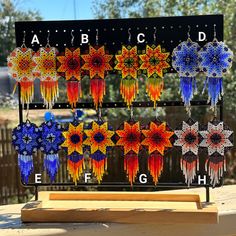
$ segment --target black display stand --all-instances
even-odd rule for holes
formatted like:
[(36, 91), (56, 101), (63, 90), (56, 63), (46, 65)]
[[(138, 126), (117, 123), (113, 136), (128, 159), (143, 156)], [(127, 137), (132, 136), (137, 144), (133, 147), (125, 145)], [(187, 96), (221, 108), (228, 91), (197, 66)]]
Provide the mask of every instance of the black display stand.
[[(219, 41), (223, 41), (223, 15), (206, 15), (204, 16), (163, 17), (153, 18), (125, 19), (96, 20), (60, 21), (17, 22), (15, 23), (16, 41), (17, 47), (21, 46), (23, 37), (25, 30), (26, 34), (25, 44), (36, 52), (40, 46), (46, 46), (48, 31), (50, 31), (50, 45), (57, 47), (59, 51), (64, 51), (64, 47), (71, 47), (71, 32), (73, 29), (74, 41), (74, 47), (80, 47), (82, 52), (88, 49), (88, 44), (81, 43), (81, 34), (87, 34), (89, 38), (89, 44), (95, 45), (97, 31), (99, 36), (99, 45), (105, 45), (110, 54), (115, 55), (122, 45), (126, 45), (128, 42), (129, 31), (131, 34), (131, 45), (137, 45), (140, 50), (144, 49), (147, 44), (152, 44), (154, 31), (156, 28), (157, 43), (164, 47), (168, 52), (172, 52), (175, 47), (181, 42), (187, 39), (188, 26), (190, 26), (190, 31), (191, 39), (198, 42), (201, 47), (206, 43), (212, 41), (214, 33), (214, 24), (217, 32), (217, 37)], [(156, 186), (148, 184), (134, 184), (132, 188), (153, 188), (154, 190), (158, 188), (187, 188), (187, 184), (171, 182), (173, 183), (158, 183)], [(25, 187), (35, 187), (35, 199), (38, 200), (38, 187), (43, 186), (74, 186), (74, 183), (56, 183), (30, 183), (26, 184), (22, 183)], [(130, 183), (116, 182), (103, 182), (100, 184), (78, 183), (77, 187), (91, 186), (104, 187), (128, 187)], [(157, 102), (157, 107), (176, 106), (184, 106), (183, 102), (179, 101), (161, 101)], [(101, 108), (125, 108), (126, 104), (123, 102), (104, 102)], [(208, 179), (206, 184), (193, 184), (189, 187), (206, 187), (206, 202), (210, 201), (209, 187), (210, 187)], [(132, 107), (154, 107), (152, 102), (141, 101), (132, 103)], [(69, 103), (57, 103), (52, 107), (55, 109), (71, 109)], [(29, 105), (29, 110), (38, 109), (46, 109), (43, 103), (33, 103)], [(209, 105), (206, 100), (191, 101), (191, 106), (205, 106)], [(94, 104), (78, 102), (76, 108), (94, 108)], [(19, 121), (23, 122), (23, 108), (20, 102), (20, 85), (19, 87)], [(219, 109), (219, 119), (223, 121), (223, 99), (218, 103)], [(141, 43), (137, 43), (137, 37), (139, 33), (145, 36), (145, 41)], [(204, 32), (206, 36), (205, 41), (199, 41), (199, 32)], [(33, 37), (36, 33), (39, 43), (32, 42)], [(172, 67), (168, 69), (168, 73), (176, 73)]]

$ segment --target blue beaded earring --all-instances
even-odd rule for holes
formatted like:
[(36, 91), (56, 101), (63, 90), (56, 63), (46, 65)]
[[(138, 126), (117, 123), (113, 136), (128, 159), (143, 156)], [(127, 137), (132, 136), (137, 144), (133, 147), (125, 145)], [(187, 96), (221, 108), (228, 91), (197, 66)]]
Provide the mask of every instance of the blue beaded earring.
[(45, 122), (40, 125), (39, 129), (41, 134), (40, 147), (41, 150), (44, 154), (44, 168), (47, 172), (50, 178), (51, 183), (55, 180), (55, 177), (59, 167), (59, 157), (58, 153), (61, 148), (60, 145), (61, 145), (63, 141), (62, 132), (62, 128), (60, 124), (55, 121), (52, 113), (47, 112), (45, 115)]
[(35, 153), (39, 147), (40, 137), (40, 133), (38, 127), (34, 124), (29, 121), (28, 116), (28, 111), (27, 114), (27, 118), (25, 122), (20, 123), (17, 127), (13, 129), (12, 134), (12, 142), (13, 146), (18, 154), (18, 163), (22, 180), (25, 184), (27, 184), (29, 179), (30, 174), (32, 173), (34, 168), (33, 161), (33, 153)]
[(208, 84), (208, 99), (211, 104), (211, 108), (213, 108), (216, 112), (216, 104), (223, 94), (223, 77), (228, 71), (232, 65), (233, 53), (224, 42), (217, 40), (216, 35), (215, 24), (214, 27), (214, 37), (213, 41), (208, 43), (200, 50), (199, 54), (200, 68), (206, 76), (205, 86), (203, 92)]
[(188, 26), (188, 34), (187, 32), (188, 37), (186, 41), (181, 42), (173, 51), (172, 56), (172, 65), (173, 67), (177, 72), (180, 77), (180, 90), (183, 102), (189, 115), (190, 115), (190, 103), (193, 97), (194, 93), (197, 89), (196, 85), (196, 81), (195, 77), (199, 72), (199, 55), (198, 53), (200, 49), (200, 47), (197, 43), (192, 41), (190, 37), (190, 26)]

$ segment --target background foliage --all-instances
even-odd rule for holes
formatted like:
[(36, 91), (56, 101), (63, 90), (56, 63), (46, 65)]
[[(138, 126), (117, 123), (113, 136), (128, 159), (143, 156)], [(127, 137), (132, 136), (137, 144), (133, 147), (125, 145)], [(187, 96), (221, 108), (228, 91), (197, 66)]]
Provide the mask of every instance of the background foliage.
[(6, 64), (6, 59), (10, 51), (14, 49), (15, 45), (15, 39), (14, 22), (17, 21), (37, 20), (41, 20), (42, 19), (37, 11), (23, 11), (18, 9), (18, 6), (23, 3), (20, 1), (5, 0), (1, 0), (0, 3), (0, 56), (0, 66), (5, 66)]
[[(236, 9), (236, 1), (234, 0), (178, 0), (115, 0), (97, 0), (93, 2), (93, 10), (95, 17), (99, 19), (110, 18), (126, 18), (130, 17), (134, 18), (145, 17), (172, 16), (200, 15), (203, 14), (224, 14), (224, 35), (226, 44), (236, 53)], [(236, 101), (234, 96), (236, 89), (236, 80), (234, 76), (236, 72), (236, 64), (234, 59), (233, 66), (229, 73), (224, 80), (225, 94), (225, 106), (228, 112), (236, 119)], [(165, 87), (167, 88), (161, 99), (176, 99), (178, 92), (178, 85), (179, 81), (175, 75), (172, 76), (168, 75), (165, 78)], [(199, 91), (201, 91), (203, 83), (201, 83), (203, 76), (198, 79), (199, 85)]]

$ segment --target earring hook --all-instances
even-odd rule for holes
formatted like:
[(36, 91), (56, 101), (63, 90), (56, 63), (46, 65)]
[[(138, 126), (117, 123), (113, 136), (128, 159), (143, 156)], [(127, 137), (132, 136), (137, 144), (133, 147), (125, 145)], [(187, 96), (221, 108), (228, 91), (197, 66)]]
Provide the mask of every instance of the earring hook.
[(214, 117), (215, 119), (217, 116), (217, 106), (215, 104), (213, 109)]
[(74, 35), (73, 34), (74, 30), (72, 28), (71, 33), (71, 38), (72, 36), (71, 41), (72, 48), (74, 45)]
[(128, 28), (128, 36), (129, 34), (128, 39), (129, 44), (131, 41), (131, 31), (130, 33), (131, 28)]
[(155, 117), (156, 121), (158, 117), (158, 110), (156, 106), (155, 108)]
[(216, 40), (216, 24), (214, 24), (214, 40)]
[(187, 35), (189, 39), (190, 37), (190, 32), (191, 28), (189, 24), (188, 26), (188, 30)]
[(101, 106), (98, 106), (97, 114), (98, 118), (98, 122), (99, 121), (103, 120), (101, 119), (102, 115), (102, 111)]
[(72, 108), (71, 111), (73, 115), (74, 120), (77, 120), (78, 116), (77, 118), (77, 112), (75, 108)]
[(48, 30), (47, 42), (46, 47), (50, 47), (49, 40), (50, 42), (49, 38), (50, 40), (50, 30)]
[(154, 32), (153, 36), (154, 40), (154, 43), (156, 43), (156, 35), (157, 29), (158, 28), (154, 27)]
[(130, 120), (134, 119), (133, 118), (133, 106), (131, 106), (130, 109)]
[(30, 120), (29, 119), (29, 103), (27, 103), (26, 112), (26, 121)]
[(96, 29), (96, 45), (98, 45), (98, 29)]
[(21, 47), (23, 48), (24, 46), (26, 49), (25, 41), (26, 35), (26, 31), (23, 31), (23, 38)]

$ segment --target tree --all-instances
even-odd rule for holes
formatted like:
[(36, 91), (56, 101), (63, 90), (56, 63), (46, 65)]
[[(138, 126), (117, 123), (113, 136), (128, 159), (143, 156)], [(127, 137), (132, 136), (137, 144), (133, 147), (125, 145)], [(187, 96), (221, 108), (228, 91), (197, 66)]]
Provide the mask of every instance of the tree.
[(27, 21), (40, 20), (42, 19), (40, 15), (37, 11), (23, 11), (18, 9), (18, 5), (19, 1), (9, 0), (1, 0), (0, 3), (1, 3), (0, 8), (0, 61), (0, 66), (5, 66), (6, 64), (6, 59), (9, 53), (14, 49), (15, 45), (15, 38), (14, 25), (15, 21)]
[[(234, 53), (236, 50), (236, 26), (235, 28), (236, 20), (236, 0), (230, 0), (226, 1), (222, 0), (151, 0), (142, 1), (144, 0), (113, 0), (97, 1), (97, 0), (93, 2), (93, 9), (95, 17), (99, 19), (110, 18), (133, 17), (147, 17), (170, 16), (200, 15), (203, 14), (224, 14), (224, 39), (226, 43)], [(236, 72), (236, 64), (234, 60), (233, 66), (228, 75), (224, 79), (225, 94), (224, 101), (228, 111), (236, 118), (236, 102), (235, 100), (236, 82), (235, 76)], [(167, 98), (172, 99), (177, 97), (178, 80), (173, 78), (173, 75), (166, 75), (165, 83), (167, 90), (162, 98), (162, 99)], [(202, 78), (197, 81), (202, 81)], [(200, 89), (203, 85), (201, 83)]]

